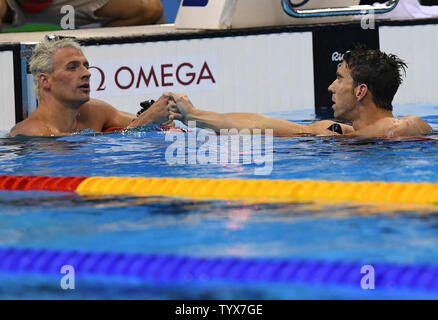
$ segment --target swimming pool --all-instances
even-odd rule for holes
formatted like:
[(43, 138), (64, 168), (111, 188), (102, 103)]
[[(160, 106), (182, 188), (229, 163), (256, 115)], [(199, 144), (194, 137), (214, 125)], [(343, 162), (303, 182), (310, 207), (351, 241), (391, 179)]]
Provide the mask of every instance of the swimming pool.
[[(161, 196), (101, 195), (40, 191), (0, 191), (0, 298), (109, 299), (322, 299), (438, 298), (435, 276), (438, 257), (437, 211), (435, 206), (312, 202), (262, 203), (241, 201), (198, 200)], [(171, 142), (165, 140), (165, 133), (151, 130), (105, 134), (86, 133), (54, 139), (2, 139), (0, 146), (0, 174), (15, 175), (151, 177), (176, 177), (262, 179), (292, 179), (296, 180), (437, 182), (438, 149), (437, 144), (438, 117), (432, 113), (438, 107), (418, 104), (398, 106), (397, 115), (414, 114), (424, 117), (434, 129), (428, 140), (410, 140), (360, 139), (325, 137), (274, 138), (272, 172), (267, 176), (254, 176), (255, 164), (250, 164), (168, 165), (164, 155)], [(63, 290), (60, 286), (61, 272), (30, 272), (33, 258), (48, 255), (85, 255), (105, 260), (105, 273), (77, 274), (75, 290)], [(362, 290), (360, 269), (352, 276), (338, 276), (338, 281), (329, 281), (337, 271), (350, 266), (371, 265), (396, 272), (411, 267), (417, 271), (432, 270), (426, 278), (410, 280), (407, 286), (399, 286), (395, 280), (379, 288), (379, 280), (374, 290)], [(131, 265), (136, 261), (153, 261), (146, 277), (133, 277), (131, 273), (113, 273), (115, 260)], [(277, 276), (272, 270), (276, 264), (290, 266), (302, 274), (294, 278)], [(309, 109), (298, 112), (272, 114), (292, 121), (311, 118)], [(189, 265), (204, 269), (192, 277), (183, 277), (178, 272)]]

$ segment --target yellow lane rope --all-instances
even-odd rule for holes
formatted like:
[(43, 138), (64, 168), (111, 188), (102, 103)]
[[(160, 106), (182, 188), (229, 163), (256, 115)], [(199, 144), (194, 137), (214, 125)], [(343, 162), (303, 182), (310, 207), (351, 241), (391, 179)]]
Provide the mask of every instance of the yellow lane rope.
[(438, 184), (432, 183), (371, 182), (354, 182), (299, 180), (263, 180), (180, 178), (141, 178), (119, 177), (90, 177), (82, 181), (76, 189), (78, 193), (97, 194), (131, 194), (151, 196), (167, 196), (188, 197), (198, 199), (243, 200), (300, 202), (321, 200), (326, 201), (351, 201), (375, 203), (405, 203), (434, 204), (438, 203)]

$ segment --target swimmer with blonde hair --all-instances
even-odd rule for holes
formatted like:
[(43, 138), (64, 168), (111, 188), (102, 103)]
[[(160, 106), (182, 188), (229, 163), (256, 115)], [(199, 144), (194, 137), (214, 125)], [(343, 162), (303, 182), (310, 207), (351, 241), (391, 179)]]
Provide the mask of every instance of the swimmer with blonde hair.
[(13, 127), (10, 133), (11, 138), (17, 135), (36, 136), (61, 136), (85, 129), (90, 129), (96, 132), (103, 132), (112, 127), (131, 128), (146, 124), (160, 124), (169, 122), (168, 97), (162, 96), (149, 108), (139, 116), (120, 111), (104, 101), (90, 98), (90, 80), (89, 63), (83, 53), (79, 44), (70, 38), (52, 41), (46, 40), (35, 47), (29, 63), (35, 86), (35, 91), (39, 101), (38, 107), (30, 116)]

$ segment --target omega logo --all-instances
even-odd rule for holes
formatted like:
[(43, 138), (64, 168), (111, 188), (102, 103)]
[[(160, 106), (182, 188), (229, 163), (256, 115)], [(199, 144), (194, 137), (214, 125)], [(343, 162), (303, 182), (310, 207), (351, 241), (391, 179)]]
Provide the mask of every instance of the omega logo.
[[(113, 80), (117, 88), (121, 90), (125, 90), (133, 88), (138, 89), (142, 87), (144, 88), (153, 87), (157, 88), (162, 87), (170, 87), (177, 84), (182, 86), (199, 85), (203, 82), (207, 82), (215, 84), (216, 80), (211, 69), (205, 60), (200, 69), (188, 62), (184, 62), (176, 65), (170, 63), (165, 64), (135, 67), (126, 66), (121, 66), (115, 71), (114, 78), (110, 77), (110, 80)], [(90, 69), (96, 69), (101, 77), (98, 85), (96, 91), (105, 91), (107, 78), (105, 72), (102, 68), (95, 66), (90, 66)]]

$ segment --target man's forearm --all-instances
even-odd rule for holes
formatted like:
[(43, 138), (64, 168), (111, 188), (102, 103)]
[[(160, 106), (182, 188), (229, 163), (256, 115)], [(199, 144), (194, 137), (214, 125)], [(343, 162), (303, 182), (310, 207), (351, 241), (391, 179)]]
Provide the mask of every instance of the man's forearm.
[(146, 115), (141, 115), (141, 116), (134, 119), (131, 122), (127, 127), (128, 128), (132, 128), (143, 125), (151, 124), (151, 125), (155, 123), (152, 119), (152, 118)]
[(144, 112), (139, 116), (131, 121), (131, 123), (126, 127), (129, 128), (133, 128), (138, 126), (147, 125), (157, 124), (161, 124), (168, 121), (168, 112), (166, 107), (166, 110), (153, 109), (149, 109)]
[(260, 129), (264, 135), (266, 129), (272, 129), (275, 136), (290, 136), (309, 133), (307, 126), (298, 124), (285, 120), (266, 116), (261, 114), (251, 113), (226, 113), (224, 114), (207, 111), (197, 110), (197, 112), (191, 115), (189, 120), (196, 121), (196, 126), (198, 127), (211, 129), (220, 134), (220, 129), (236, 129), (239, 131), (245, 129), (252, 131), (255, 129)]

